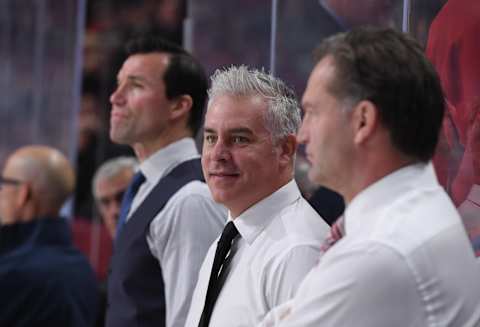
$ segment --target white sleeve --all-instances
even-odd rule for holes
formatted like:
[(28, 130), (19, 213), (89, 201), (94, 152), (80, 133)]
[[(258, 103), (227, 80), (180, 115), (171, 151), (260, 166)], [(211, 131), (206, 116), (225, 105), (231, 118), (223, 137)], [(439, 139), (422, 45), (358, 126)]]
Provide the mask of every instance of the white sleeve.
[[(259, 326), (266, 327), (278, 326), (283, 327), (303, 326), (308, 327), (352, 326), (361, 327), (377, 327), (424, 326), (425, 321), (411, 321), (407, 319), (422, 317), (422, 308), (417, 291), (414, 276), (400, 256), (388, 248), (381, 247), (362, 247), (333, 256), (326, 256), (321, 260), (329, 258), (328, 262), (322, 262), (311, 271), (302, 283), (295, 297), (282, 309), (273, 309)], [(413, 311), (418, 314), (412, 315)]]
[(305, 243), (303, 244), (297, 244), (280, 257), (273, 258), (272, 262), (267, 265), (265, 272), (264, 294), (265, 294), (268, 307), (273, 308), (291, 299), (296, 293), (302, 281), (311, 269), (315, 266), (319, 259), (320, 253), (318, 245)]
[(177, 192), (169, 201), (156, 218), (152, 221), (147, 239), (152, 255), (158, 259), (162, 270), (166, 304), (166, 327), (184, 327), (190, 303), (201, 265), (210, 245), (221, 232), (226, 216), (225, 212), (215, 204), (208, 195), (196, 193), (188, 194)]

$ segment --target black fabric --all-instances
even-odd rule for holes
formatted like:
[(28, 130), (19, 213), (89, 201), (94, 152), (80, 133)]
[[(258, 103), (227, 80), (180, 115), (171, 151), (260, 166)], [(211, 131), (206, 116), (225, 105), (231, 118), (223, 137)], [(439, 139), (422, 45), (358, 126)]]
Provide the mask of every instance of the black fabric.
[(85, 257), (72, 245), (70, 229), (66, 220), (59, 217), (37, 219), (32, 222), (7, 225), (0, 227), (0, 326), (19, 327), (65, 327), (93, 327), (98, 314), (99, 294), (94, 273)]
[(238, 235), (238, 231), (232, 221), (230, 221), (226, 225), (218, 242), (210, 276), (206, 296), (204, 307), (199, 323), (199, 327), (208, 327), (213, 309), (221, 289), (221, 279), (222, 281), (221, 272), (224, 272), (226, 268), (226, 258), (231, 248), (233, 239)]
[(114, 245), (110, 275), (108, 281), (108, 298), (106, 322), (106, 327), (121, 327), (150, 326), (160, 327), (165, 326), (165, 298), (162, 271), (157, 260), (151, 254), (146, 238), (151, 222), (169, 200), (181, 187), (194, 180), (203, 180), (199, 158), (182, 163), (174, 169), (166, 176), (160, 180), (140, 206), (125, 224), (118, 235)]
[(345, 209), (345, 204), (342, 196), (336, 192), (329, 189), (325, 187), (319, 187), (309, 199), (307, 200), (309, 203), (324, 220), (331, 226), (343, 213)]

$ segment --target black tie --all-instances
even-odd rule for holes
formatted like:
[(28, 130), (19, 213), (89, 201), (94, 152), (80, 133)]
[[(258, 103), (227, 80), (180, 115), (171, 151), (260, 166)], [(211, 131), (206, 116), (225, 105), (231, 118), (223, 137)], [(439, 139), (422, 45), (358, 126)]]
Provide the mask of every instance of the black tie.
[(226, 268), (225, 259), (231, 247), (233, 239), (238, 235), (238, 231), (233, 223), (230, 221), (226, 225), (218, 242), (210, 277), (207, 290), (204, 307), (199, 323), (198, 327), (208, 327), (210, 319), (215, 303), (220, 292), (221, 286), (220, 270), (224, 272)]

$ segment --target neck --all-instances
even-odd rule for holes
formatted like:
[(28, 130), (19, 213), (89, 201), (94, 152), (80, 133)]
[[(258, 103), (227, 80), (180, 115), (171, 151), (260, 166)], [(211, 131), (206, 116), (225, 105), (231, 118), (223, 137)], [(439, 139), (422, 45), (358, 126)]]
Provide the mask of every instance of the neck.
[(143, 157), (138, 159), (142, 161), (158, 151), (175, 142), (183, 138), (192, 137), (192, 133), (188, 130), (184, 129), (179, 130), (171, 129), (166, 131), (161, 135), (159, 135), (156, 139), (149, 142), (138, 143), (133, 145), (134, 149), (141, 147), (141, 155)]
[(230, 206), (226, 205), (230, 211), (230, 215), (233, 220), (235, 219), (248, 209), (255, 205), (259, 202), (263, 200), (271, 195), (287, 184), (292, 180), (292, 176), (291, 175), (287, 176), (285, 174), (285, 176), (278, 178), (278, 182), (274, 185), (269, 193), (261, 195), (256, 199), (252, 201), (246, 205), (240, 206)]
[(386, 156), (379, 156), (377, 159), (373, 160), (369, 163), (362, 164), (354, 170), (350, 183), (349, 188), (345, 188), (340, 192), (343, 196), (347, 204), (351, 202), (356, 195), (374, 183), (397, 170), (416, 162), (410, 158), (398, 156), (394, 158)]

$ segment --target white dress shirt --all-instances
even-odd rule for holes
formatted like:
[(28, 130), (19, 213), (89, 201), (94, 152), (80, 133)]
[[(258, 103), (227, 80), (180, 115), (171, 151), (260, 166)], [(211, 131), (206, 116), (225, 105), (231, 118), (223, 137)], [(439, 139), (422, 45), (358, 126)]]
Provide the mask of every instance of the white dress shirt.
[(403, 168), (381, 179), (357, 195), (348, 206), (345, 212), (346, 235), (324, 254), (319, 263), (307, 276), (293, 299), (269, 313), (260, 326), (279, 326), (328, 327), (333, 326), (378, 327), (480, 327), (480, 272), (475, 260), (471, 246), (455, 207), (437, 181), (432, 165), (417, 164)]
[[(213, 201), (207, 185), (199, 181), (193, 181), (186, 184), (171, 197), (163, 208), (152, 221), (146, 237), (152, 255), (158, 260), (162, 270), (166, 304), (166, 327), (183, 327), (185, 321), (200, 267), (209, 247), (215, 238), (220, 234), (225, 223), (226, 209)], [(133, 201), (127, 220), (143, 201), (160, 179), (181, 163), (199, 157), (194, 141), (190, 138), (184, 138), (163, 148), (142, 162), (139, 168), (147, 179), (141, 186)]]
[[(292, 297), (295, 293), (301, 281), (319, 259), (319, 247), (329, 231), (329, 227), (301, 195), (296, 183), (291, 181), (268, 197), (255, 204), (233, 220), (239, 233), (232, 246), (233, 258), (229, 266), (229, 271), (212, 313), (209, 327), (242, 326), (253, 326), (259, 322), (270, 309)], [(217, 245), (216, 241), (210, 248), (201, 269), (187, 321), (186, 326), (197, 327), (204, 306), (207, 287)]]
[(466, 200), (459, 206), (458, 210), (468, 233), (477, 258), (480, 258), (480, 185), (474, 184), (471, 189)]

